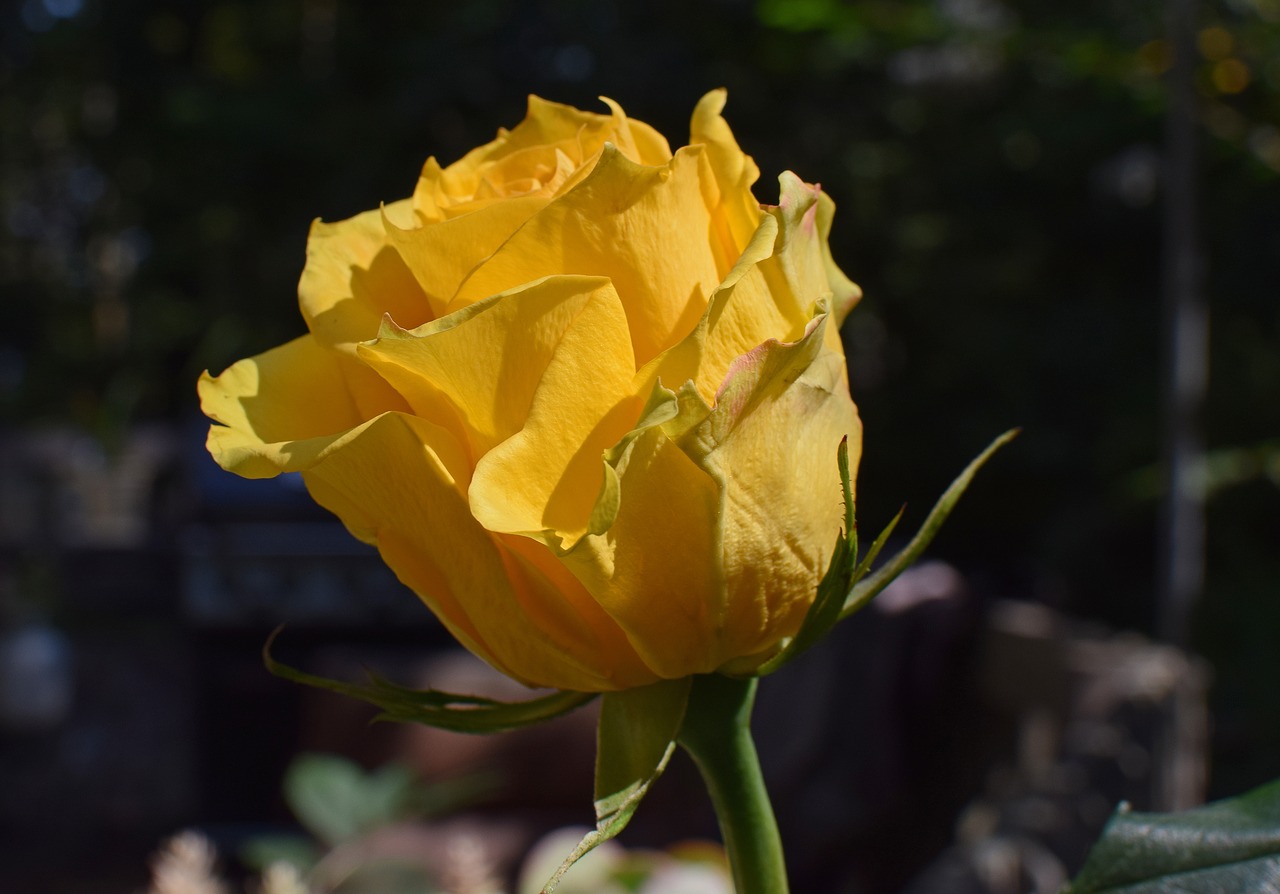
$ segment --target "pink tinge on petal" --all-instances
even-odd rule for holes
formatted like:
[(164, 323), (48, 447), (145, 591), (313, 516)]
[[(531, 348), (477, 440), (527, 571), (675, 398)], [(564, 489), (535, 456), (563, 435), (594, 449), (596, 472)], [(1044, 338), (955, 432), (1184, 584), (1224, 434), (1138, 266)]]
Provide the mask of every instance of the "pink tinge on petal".
[(762, 365), (768, 353), (774, 348), (782, 344), (776, 339), (768, 339), (763, 343), (744, 354), (739, 356), (732, 361), (715, 396), (716, 403), (718, 407), (730, 383), (741, 373), (745, 373)]
[[(716, 393), (715, 398), (717, 407), (732, 381), (740, 374), (750, 371), (762, 365), (770, 352), (777, 348), (795, 346), (811, 335), (815, 329), (825, 321), (827, 315), (821, 314), (808, 321), (802, 337), (793, 342), (785, 342), (771, 338), (732, 361)], [(741, 407), (732, 407), (730, 412), (735, 415)], [(741, 397), (745, 400), (750, 396), (745, 394)]]
[(809, 184), (788, 170), (779, 178), (783, 185), (777, 205), (773, 206), (761, 203), (762, 209), (777, 208), (785, 212), (793, 208), (798, 197), (803, 196), (802, 202), (809, 204), (803, 219), (806, 234), (813, 234), (816, 223), (816, 214), (817, 200), (822, 191), (820, 183)]
[[(810, 184), (802, 180), (788, 170), (783, 176), (794, 181), (800, 189), (807, 191), (815, 202), (817, 197), (821, 190), (820, 184)], [(781, 193), (777, 207), (787, 211), (792, 205), (796, 193), (788, 189), (784, 188)], [(766, 207), (762, 202), (762, 207)]]
[[(813, 236), (816, 232), (816, 220), (818, 204), (816, 200), (806, 211), (802, 219), (802, 227), (806, 235)], [(821, 192), (821, 187), (815, 183), (814, 188), (815, 197)]]

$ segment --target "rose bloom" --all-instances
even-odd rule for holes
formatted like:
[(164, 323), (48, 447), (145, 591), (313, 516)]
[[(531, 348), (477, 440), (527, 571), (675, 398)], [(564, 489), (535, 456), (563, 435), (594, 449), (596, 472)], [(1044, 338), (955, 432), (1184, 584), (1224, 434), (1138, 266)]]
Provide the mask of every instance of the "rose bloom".
[(844, 518), (836, 455), (844, 436), (856, 468), (861, 432), (837, 327), (860, 293), (830, 259), (827, 238), (835, 206), (820, 189), (784, 172), (777, 206), (759, 204), (750, 191), (760, 172), (721, 118), (725, 92), (703, 96), (692, 115), (690, 143), (673, 154), (662, 136), (605, 99), (611, 114), (593, 114), (531, 97), (525, 121), (446, 168), (428, 158), (411, 197), (339, 222), (312, 225), (298, 295), (308, 334), (199, 381), (203, 411), (213, 419), (207, 447), (221, 466), (250, 479), (300, 471), (312, 496), (379, 554), (469, 650), (525, 684), (583, 691), (614, 690), (718, 670), (747, 673), (779, 650), (801, 625)]

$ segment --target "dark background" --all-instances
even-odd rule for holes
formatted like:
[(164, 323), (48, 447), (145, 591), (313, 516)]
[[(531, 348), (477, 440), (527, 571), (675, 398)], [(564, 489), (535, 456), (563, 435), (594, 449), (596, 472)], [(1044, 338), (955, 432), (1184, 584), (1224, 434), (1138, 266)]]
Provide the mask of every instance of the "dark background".
[[(866, 426), (858, 511), (865, 530), (877, 530), (905, 500), (910, 528), (956, 472), (996, 434), (1017, 424), (1025, 433), (981, 475), (933, 551), (962, 570), (980, 601), (1012, 597), (1139, 633), (1155, 631), (1163, 366), (1160, 266), (1168, 48), (1162, 4), (977, 0), (720, 0), (634, 4), (548, 0), (368, 5), (311, 0), (192, 4), (23, 0), (0, 10), (0, 429), (9, 460), (0, 495), (0, 631), (51, 630), (80, 676), (97, 667), (73, 699), (83, 736), (68, 746), (65, 731), (0, 730), (0, 758), (33, 799), (83, 803), (82, 816), (7, 808), (6, 822), (39, 838), (87, 836), (86, 860), (101, 855), (101, 835), (141, 838), (184, 822), (250, 820), (270, 799), (296, 739), (296, 704), (256, 663), (265, 630), (305, 613), (296, 643), (439, 644), (439, 633), (353, 550), (344, 582), (367, 591), (355, 610), (305, 597), (292, 611), (264, 594), (222, 614), (196, 598), (203, 558), (228, 550), (219, 522), (271, 523), (285, 553), (340, 562), (345, 545), (306, 546), (322, 516), (289, 484), (247, 484), (217, 471), (202, 452), (194, 379), (301, 333), (294, 295), (311, 219), (336, 220), (409, 194), (427, 154), (447, 163), (521, 119), (527, 93), (594, 109), (603, 93), (680, 144), (697, 97), (717, 85), (730, 89), (726, 118), (763, 171), (756, 196), (770, 202), (782, 169), (821, 183), (837, 202), (832, 251), (867, 296), (845, 325), (853, 392)], [(1280, 553), (1280, 6), (1273, 0), (1202, 3), (1195, 65), (1199, 220), (1211, 321), (1210, 385), (1201, 424), (1210, 451), (1206, 587), (1192, 619), (1191, 647), (1213, 665), (1210, 795), (1231, 794), (1280, 774)], [(92, 507), (67, 508), (65, 468), (112, 467), (140, 441), (160, 447), (132, 527), (94, 528)], [(191, 740), (171, 778), (191, 788), (151, 811), (95, 775), (103, 754), (128, 750), (142, 780)], [(123, 711), (138, 713), (145, 736), (111, 730)], [(122, 513), (122, 491), (97, 494)], [(48, 463), (54, 443), (75, 462)], [(116, 854), (143, 865), (146, 848)]]

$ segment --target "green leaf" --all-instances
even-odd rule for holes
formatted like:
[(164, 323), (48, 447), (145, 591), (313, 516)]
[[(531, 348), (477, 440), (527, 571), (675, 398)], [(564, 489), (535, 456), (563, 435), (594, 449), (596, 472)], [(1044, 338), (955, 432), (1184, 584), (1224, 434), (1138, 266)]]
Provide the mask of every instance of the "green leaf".
[(595, 698), (595, 693), (560, 691), (524, 702), (510, 703), (475, 696), (451, 694), (434, 690), (414, 690), (391, 682), (373, 672), (369, 672), (370, 683), (358, 684), (334, 680), (304, 672), (276, 661), (270, 654), (271, 648), (282, 627), (275, 630), (263, 646), (263, 661), (270, 672), (284, 679), (356, 698), (377, 706), (382, 710), (377, 719), (413, 722), (457, 732), (480, 734), (496, 733), (536, 724), (565, 714)]
[(1123, 804), (1112, 817), (1076, 880), (1067, 889), (1066, 894), (1205, 894), (1280, 890), (1280, 779), (1238, 796), (1176, 814), (1134, 813)]
[(543, 894), (550, 894), (575, 862), (598, 845), (614, 837), (624, 829), (652, 784), (662, 774), (675, 747), (675, 740), (683, 724), (691, 685), (691, 677), (607, 694), (603, 695), (599, 725), (595, 791), (596, 829), (588, 833), (564, 861), (544, 887)]
[[(961, 472), (939, 499), (912, 540), (898, 553), (875, 572), (856, 583), (848, 594), (839, 617), (843, 619), (861, 609), (919, 557), (930, 544), (977, 472), (996, 451), (1017, 436), (1019, 429), (1012, 429), (999, 436)], [(897, 519), (877, 541), (882, 542)]]
[(847, 442), (845, 437), (838, 447), (837, 456), (845, 507), (845, 530), (838, 535), (828, 568), (819, 584), (815, 598), (807, 612), (800, 628), (783, 650), (752, 672), (752, 676), (762, 676), (774, 672), (825, 637), (839, 620), (846, 595), (853, 583), (857, 549), (857, 533), (854, 518), (855, 513), (848, 459)]

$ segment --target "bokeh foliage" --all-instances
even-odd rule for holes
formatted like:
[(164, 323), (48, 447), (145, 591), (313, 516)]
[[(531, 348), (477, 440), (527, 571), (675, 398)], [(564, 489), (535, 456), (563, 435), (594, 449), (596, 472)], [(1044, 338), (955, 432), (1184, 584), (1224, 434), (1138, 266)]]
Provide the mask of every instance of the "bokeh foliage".
[[(1021, 424), (1025, 436), (987, 472), (936, 549), (970, 571), (984, 594), (1029, 597), (1140, 629), (1152, 627), (1162, 364), (1159, 280), (1165, 73), (1171, 58), (1160, 3), (963, 0), (706, 0), (702, 3), (482, 0), (370, 6), (326, 0), (239, 0), (185, 5), (140, 0), (22, 0), (0, 12), (0, 280), (6, 317), (0, 332), (0, 425), (70, 422), (110, 440), (132, 422), (190, 417), (195, 375), (283, 341), (301, 330), (292, 299), (310, 220), (340, 218), (407, 194), (427, 153), (447, 162), (520, 119), (527, 92), (592, 108), (602, 92), (679, 142), (695, 99), (711, 86), (729, 87), (728, 119), (765, 174), (756, 194), (771, 201), (776, 173), (789, 167), (836, 197), (835, 255), (868, 296), (846, 325), (854, 389), (868, 429), (858, 516), (877, 530), (904, 498), (921, 514), (958, 468), (998, 431)], [(1224, 755), (1258, 754), (1270, 718), (1270, 758), (1241, 763), (1229, 790), (1279, 772), (1275, 698), (1279, 518), (1277, 441), (1280, 421), (1280, 1), (1204, 2), (1198, 44), (1202, 230), (1214, 335), (1205, 435), (1226, 468), (1210, 506), (1210, 577), (1195, 644), (1217, 661)]]

